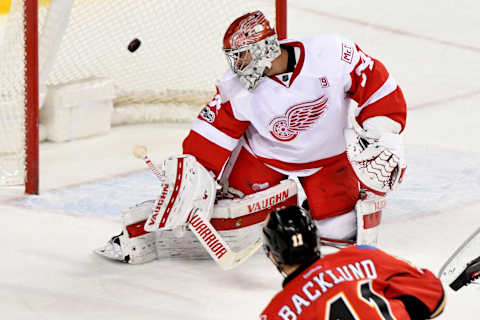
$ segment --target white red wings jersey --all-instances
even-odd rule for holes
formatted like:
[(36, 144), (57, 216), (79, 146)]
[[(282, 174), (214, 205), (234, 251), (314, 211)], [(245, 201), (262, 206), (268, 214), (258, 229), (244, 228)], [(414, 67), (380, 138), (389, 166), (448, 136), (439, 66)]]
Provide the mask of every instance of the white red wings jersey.
[(445, 304), (444, 292), (441, 282), (428, 270), (418, 268), (402, 260), (397, 259), (376, 248), (364, 246), (351, 246), (334, 254), (328, 255), (318, 260), (307, 268), (302, 269), (286, 278), (283, 289), (271, 301), (260, 316), (260, 320), (271, 320), (275, 319), (288, 320), (296, 319), (301, 320), (335, 319), (356, 320), (364, 319), (373, 320), (388, 320), (429, 319), (437, 316), (442, 312)]
[(320, 36), (302, 40), (282, 40), (281, 45), (294, 47), (296, 54), (296, 65), (293, 72), (264, 78), (253, 91), (248, 91), (240, 82), (237, 76), (229, 69), (217, 84), (217, 94), (209, 104), (201, 111), (183, 145), (184, 153), (192, 154), (205, 166), (218, 174), (227, 158), (239, 142), (264, 163), (280, 172), (301, 176), (310, 175), (326, 164), (337, 159), (345, 150), (344, 129), (349, 125), (347, 119), (349, 103), (352, 99), (358, 103), (357, 119), (361, 125), (365, 119), (375, 116), (387, 116), (401, 124), (403, 130), (406, 116), (406, 104), (401, 90), (381, 62), (367, 55), (357, 46), (349, 40), (336, 36)]

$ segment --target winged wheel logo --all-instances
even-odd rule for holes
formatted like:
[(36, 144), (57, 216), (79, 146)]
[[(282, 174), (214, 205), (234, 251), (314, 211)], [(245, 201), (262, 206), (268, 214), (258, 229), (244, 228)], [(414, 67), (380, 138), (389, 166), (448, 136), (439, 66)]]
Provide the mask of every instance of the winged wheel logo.
[(327, 109), (327, 103), (328, 99), (323, 95), (315, 100), (295, 105), (289, 108), (285, 113), (285, 115), (279, 116), (272, 119), (269, 124), (270, 133), (278, 140), (283, 141), (292, 141), (299, 133), (308, 129), (315, 123), (315, 121), (321, 117)]

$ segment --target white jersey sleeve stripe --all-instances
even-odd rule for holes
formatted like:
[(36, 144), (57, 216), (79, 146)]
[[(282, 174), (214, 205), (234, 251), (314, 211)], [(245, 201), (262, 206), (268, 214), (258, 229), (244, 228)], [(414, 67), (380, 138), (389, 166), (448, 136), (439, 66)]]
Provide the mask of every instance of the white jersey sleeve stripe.
[(216, 128), (208, 123), (204, 121), (199, 119), (195, 119), (192, 126), (192, 131), (196, 132), (205, 138), (214, 143), (227, 150), (232, 151), (237, 145), (239, 140), (231, 137)]

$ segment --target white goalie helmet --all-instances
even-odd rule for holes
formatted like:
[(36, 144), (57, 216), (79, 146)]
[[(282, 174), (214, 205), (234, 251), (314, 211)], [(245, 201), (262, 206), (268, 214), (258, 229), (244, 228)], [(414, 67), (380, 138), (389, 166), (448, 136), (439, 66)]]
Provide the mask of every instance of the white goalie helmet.
[(239, 76), (241, 82), (248, 90), (252, 90), (256, 87), (263, 76), (266, 68), (270, 68), (273, 60), (280, 55), (280, 47), (275, 30), (271, 27), (269, 22), (261, 11), (255, 11), (244, 15), (236, 19), (228, 28), (224, 36), (223, 45), (223, 49), (229, 64), (233, 72)]

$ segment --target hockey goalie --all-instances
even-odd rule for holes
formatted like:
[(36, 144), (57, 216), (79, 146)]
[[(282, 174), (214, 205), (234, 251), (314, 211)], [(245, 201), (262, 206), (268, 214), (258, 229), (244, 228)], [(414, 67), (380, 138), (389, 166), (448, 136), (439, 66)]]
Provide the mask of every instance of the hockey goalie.
[[(165, 177), (159, 199), (141, 204), (123, 214), (123, 236), (112, 240), (119, 245), (110, 249), (119, 251), (118, 256), (132, 263), (144, 262), (164, 255), (197, 254), (192, 248), (192, 239), (207, 242), (195, 228), (196, 218), (209, 223), (219, 236), (241, 247), (258, 238), (263, 217), (277, 206), (285, 206), (297, 201), (296, 184), (288, 178), (296, 176), (307, 197), (302, 206), (308, 209), (316, 224), (319, 238), (335, 242), (375, 244), (386, 194), (392, 191), (402, 180), (406, 165), (401, 134), (406, 124), (406, 103), (401, 89), (382, 63), (364, 52), (357, 44), (341, 36), (325, 35), (302, 39), (278, 40), (276, 33), (261, 11), (254, 11), (237, 18), (227, 29), (223, 39), (223, 50), (230, 67), (216, 85), (216, 95), (200, 112), (183, 144), (183, 155), (165, 163)], [(183, 169), (181, 189), (173, 191), (174, 175), (178, 173), (178, 159), (184, 159), (189, 166)], [(215, 203), (215, 181), (220, 185), (220, 196)]]

